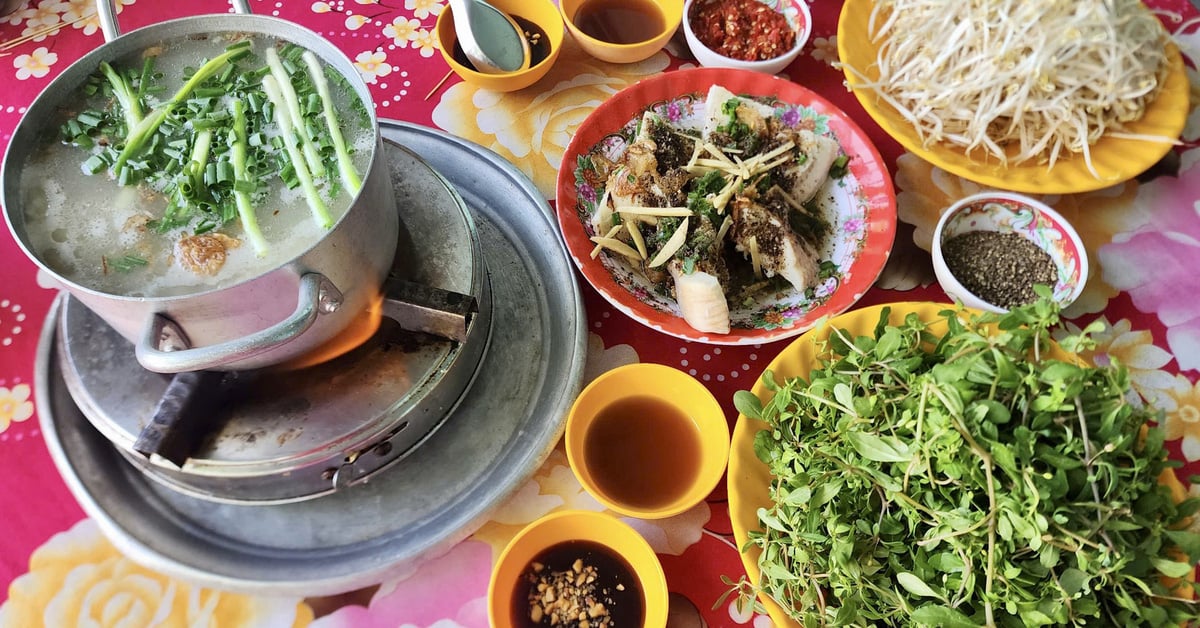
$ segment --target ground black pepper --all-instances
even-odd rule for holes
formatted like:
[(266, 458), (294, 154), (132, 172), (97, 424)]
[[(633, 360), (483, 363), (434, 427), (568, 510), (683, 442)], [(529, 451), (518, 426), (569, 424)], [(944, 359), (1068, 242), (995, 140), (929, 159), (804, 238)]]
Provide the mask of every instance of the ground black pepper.
[(1058, 272), (1050, 255), (1022, 235), (1010, 232), (974, 231), (953, 236), (943, 244), (943, 255), (948, 269), (968, 291), (995, 306), (1008, 309), (1033, 302), (1037, 298), (1032, 288), (1036, 283), (1054, 288)]

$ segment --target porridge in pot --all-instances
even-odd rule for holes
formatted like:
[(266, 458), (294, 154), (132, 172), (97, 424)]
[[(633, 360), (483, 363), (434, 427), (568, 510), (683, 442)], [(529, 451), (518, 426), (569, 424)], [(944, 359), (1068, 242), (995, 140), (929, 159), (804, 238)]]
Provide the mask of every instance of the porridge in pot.
[(189, 294), (224, 287), (258, 276), (297, 257), (321, 240), (347, 211), (358, 192), (376, 142), (365, 105), (339, 73), (302, 47), (265, 35), (239, 34), (166, 42), (101, 66), (60, 109), (61, 117), (48, 125), (20, 174), (20, 198), (29, 245), (45, 265), (72, 282), (107, 294), (153, 297)]

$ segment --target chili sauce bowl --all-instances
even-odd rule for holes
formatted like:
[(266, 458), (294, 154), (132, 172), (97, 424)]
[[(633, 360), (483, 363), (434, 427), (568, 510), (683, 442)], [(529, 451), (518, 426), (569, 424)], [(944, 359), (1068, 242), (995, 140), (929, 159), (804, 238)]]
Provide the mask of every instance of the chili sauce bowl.
[(704, 500), (720, 482), (727, 463), (730, 439), (728, 423), (720, 404), (705, 386), (685, 372), (661, 364), (637, 363), (619, 367), (602, 374), (586, 386), (574, 403), (567, 418), (565, 442), (569, 465), (584, 489), (607, 508), (623, 515), (654, 520), (680, 514)]
[[(555, 612), (554, 604), (570, 607), (579, 598), (589, 595), (604, 607), (602, 612), (589, 612), (592, 626), (601, 625), (597, 619), (608, 618), (611, 626), (657, 628), (666, 625), (668, 610), (668, 591), (663, 568), (652, 548), (633, 528), (611, 515), (594, 511), (566, 510), (549, 514), (528, 525), (513, 538), (500, 555), (493, 569), (488, 592), (489, 625), (518, 627), (538, 625), (536, 617)], [(535, 602), (530, 600), (530, 589), (536, 590), (541, 583), (554, 592), (548, 599), (544, 590)], [(566, 584), (567, 575), (581, 583)], [(534, 563), (543, 565), (539, 571)]]
[(529, 22), (541, 31), (541, 35), (535, 38), (536, 31), (529, 30), (527, 37), (530, 41), (532, 57), (530, 68), (511, 72), (490, 74), (477, 71), (460, 51), (456, 52), (457, 38), (452, 11), (447, 7), (439, 14), (435, 27), (435, 32), (442, 56), (453, 71), (466, 82), (481, 88), (499, 92), (512, 92), (531, 86), (547, 74), (556, 61), (561, 51), (564, 35), (563, 23), (555, 4), (549, 0), (490, 0), (491, 4), (501, 11), (510, 15), (523, 27)]
[(563, 20), (574, 39), (586, 53), (595, 58), (612, 63), (633, 63), (647, 59), (663, 48), (675, 33), (683, 16), (683, 10), (679, 0), (560, 0), (559, 7)]
[(761, 4), (766, 10), (782, 15), (788, 26), (795, 34), (795, 41), (791, 48), (779, 52), (778, 56), (765, 60), (749, 61), (728, 56), (706, 45), (697, 33), (701, 28), (704, 12), (720, 4), (722, 0), (687, 0), (684, 4), (683, 30), (687, 45), (700, 65), (707, 67), (742, 69), (768, 74), (779, 73), (796, 59), (811, 36), (812, 20), (810, 10), (805, 0), (750, 0)]
[[(956, 202), (941, 215), (934, 232), (931, 252), (936, 277), (943, 290), (954, 300), (968, 307), (999, 313), (1008, 311), (1017, 292), (1024, 293), (1025, 285), (1043, 276), (1052, 293), (1052, 300), (1065, 308), (1075, 301), (1084, 289), (1089, 271), (1088, 256), (1079, 235), (1063, 216), (1038, 200), (1020, 194), (992, 191), (969, 196)], [(1050, 268), (1044, 260), (1033, 263), (1039, 256), (1022, 254), (1034, 249), (1048, 255)], [(989, 237), (970, 235), (977, 232), (997, 234)]]

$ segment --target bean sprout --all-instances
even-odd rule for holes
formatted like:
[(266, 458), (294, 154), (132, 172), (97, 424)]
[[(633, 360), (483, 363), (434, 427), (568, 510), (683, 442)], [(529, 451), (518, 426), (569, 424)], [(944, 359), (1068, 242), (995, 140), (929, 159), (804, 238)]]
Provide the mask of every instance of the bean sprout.
[(1095, 177), (1089, 148), (1104, 135), (1173, 143), (1176, 138), (1123, 134), (1124, 124), (1138, 120), (1162, 87), (1168, 68), (1165, 46), (1168, 36), (1157, 18), (1136, 0), (877, 0), (868, 21), (868, 31), (878, 47), (876, 81), (859, 69), (847, 66), (864, 84), (855, 86), (872, 89), (914, 126), (925, 148), (942, 141), (963, 148), (969, 156), (981, 149), (1004, 165), (1034, 160), (1051, 168), (1057, 160), (1079, 152)]

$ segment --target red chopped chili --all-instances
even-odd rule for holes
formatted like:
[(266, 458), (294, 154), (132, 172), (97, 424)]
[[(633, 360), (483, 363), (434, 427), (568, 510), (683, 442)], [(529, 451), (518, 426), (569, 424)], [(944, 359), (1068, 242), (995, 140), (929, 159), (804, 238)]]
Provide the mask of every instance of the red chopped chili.
[(795, 43), (796, 34), (782, 14), (756, 0), (703, 0), (694, 4), (688, 18), (697, 37), (704, 45), (723, 56), (746, 61), (760, 61), (775, 58), (791, 50)]

